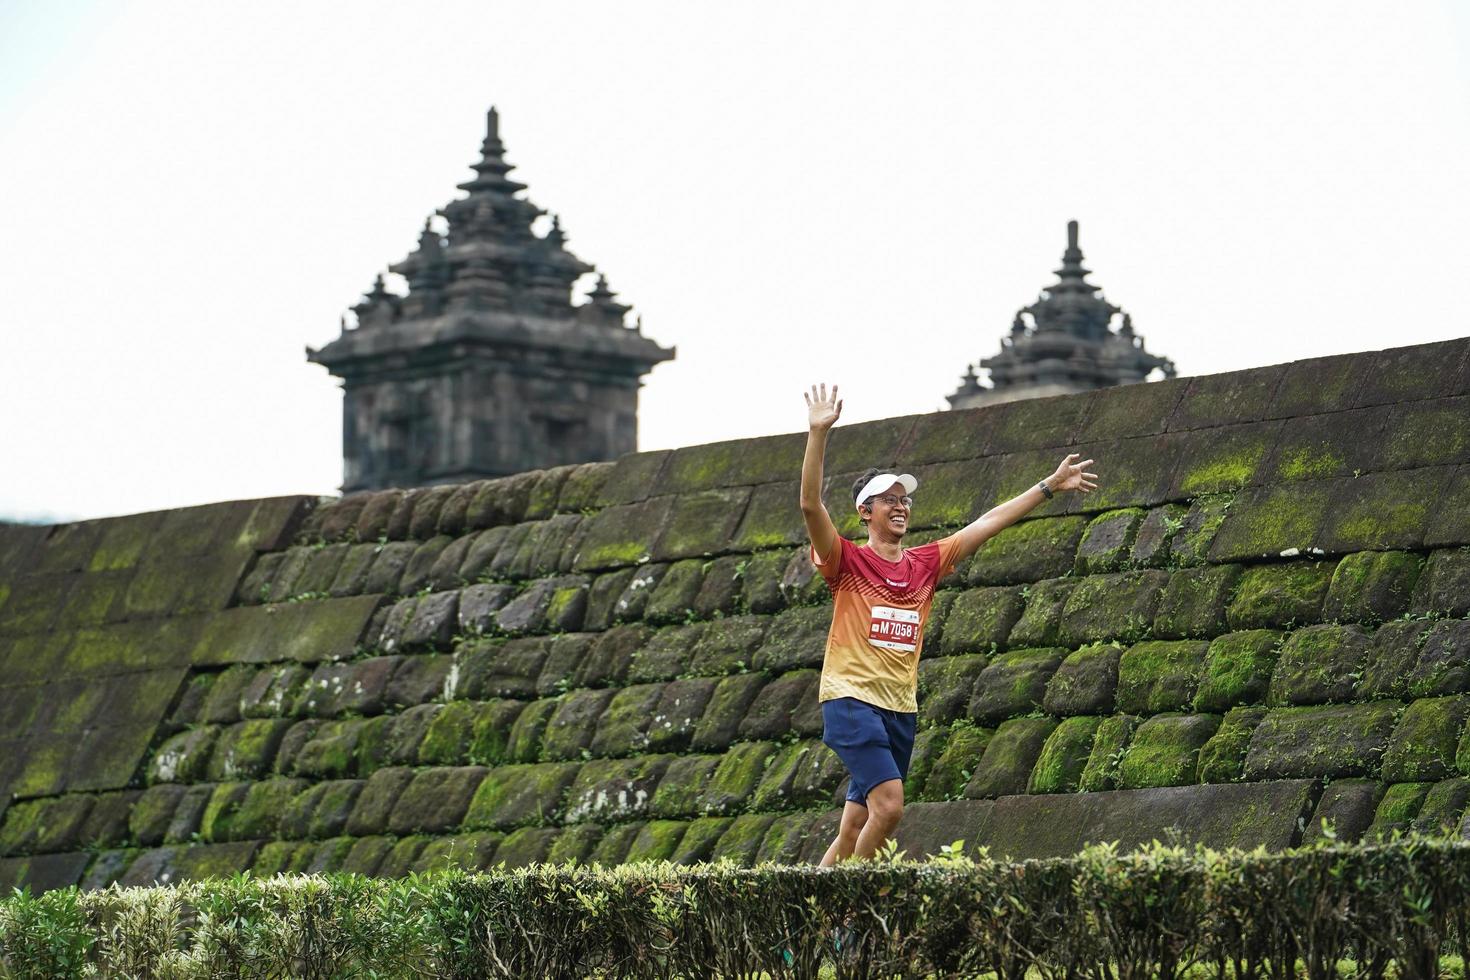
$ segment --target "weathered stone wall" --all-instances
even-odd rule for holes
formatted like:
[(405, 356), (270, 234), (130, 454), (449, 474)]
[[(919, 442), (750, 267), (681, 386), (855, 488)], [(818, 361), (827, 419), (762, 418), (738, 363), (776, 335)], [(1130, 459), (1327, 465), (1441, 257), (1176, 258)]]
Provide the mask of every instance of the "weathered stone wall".
[[(816, 682), (828, 617), (827, 594), (805, 559), (796, 501), (800, 435), (648, 453), (466, 485), (366, 494), (326, 503), (283, 497), (0, 534), (0, 884), (143, 883), (218, 872), (341, 869), (388, 875), (437, 866), (564, 860), (815, 860), (831, 835), (843, 772), (820, 740)], [(1470, 340), (838, 428), (829, 451), (829, 509), (855, 535), (846, 487), (866, 466), (900, 464), (920, 476), (912, 539), (932, 540), (1034, 482), (1074, 447), (1099, 461), (1101, 491), (1057, 500), (997, 538), (942, 585), (921, 669), (921, 722), (900, 843), (916, 854), (960, 838), (1015, 856), (1058, 855), (1100, 838), (1135, 844), (1173, 829), (1213, 844), (1288, 846), (1330, 816), (1343, 837), (1458, 823), (1470, 793)]]

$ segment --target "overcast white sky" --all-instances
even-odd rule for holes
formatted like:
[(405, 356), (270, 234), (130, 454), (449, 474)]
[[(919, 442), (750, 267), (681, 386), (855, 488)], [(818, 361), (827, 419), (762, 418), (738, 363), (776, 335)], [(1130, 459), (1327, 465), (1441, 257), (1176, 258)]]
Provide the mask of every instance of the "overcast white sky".
[(1094, 278), (1185, 375), (1466, 335), (1465, 277), (1470, 267), (1470, 5), (1451, 3), (816, 3), (98, 3), (4, 0), (0, 20), (0, 516), (88, 517), (279, 493), (333, 493), (341, 478), (341, 389), (303, 353), (336, 337), (338, 318), (384, 267), (411, 250), (424, 217), (450, 199), (476, 157), (487, 106), (498, 104), (509, 157), (536, 204), (560, 213), (572, 247), (643, 314), (645, 332), (679, 354), (647, 377), (641, 404), (641, 449), (795, 430), (805, 424), (800, 388), (816, 378), (842, 382), (850, 421), (940, 409), (968, 363), (995, 351), (1015, 312), (1051, 280), (1073, 217)]

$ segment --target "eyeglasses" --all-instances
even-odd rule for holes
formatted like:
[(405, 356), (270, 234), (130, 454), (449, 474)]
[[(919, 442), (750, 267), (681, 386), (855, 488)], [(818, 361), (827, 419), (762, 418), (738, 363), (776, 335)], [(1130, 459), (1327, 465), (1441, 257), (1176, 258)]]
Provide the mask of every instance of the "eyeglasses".
[(870, 506), (874, 502), (882, 502), (891, 508), (901, 504), (904, 508), (911, 508), (913, 503), (913, 498), (909, 496), (896, 497), (890, 494), (885, 494), (868, 498), (868, 502)]

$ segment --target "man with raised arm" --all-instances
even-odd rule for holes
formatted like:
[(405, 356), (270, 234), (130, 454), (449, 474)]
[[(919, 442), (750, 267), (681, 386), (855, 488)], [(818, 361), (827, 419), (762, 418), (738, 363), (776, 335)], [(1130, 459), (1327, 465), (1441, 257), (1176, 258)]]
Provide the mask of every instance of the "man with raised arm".
[(841, 538), (821, 500), (826, 437), (842, 411), (837, 386), (820, 385), (805, 395), (809, 410), (809, 430), (802, 470), (800, 504), (811, 545), (811, 557), (834, 596), (833, 617), (827, 640), (819, 692), (824, 721), (823, 741), (842, 759), (851, 776), (837, 836), (819, 863), (825, 867), (848, 857), (871, 858), (896, 829), (903, 812), (905, 779), (913, 746), (917, 708), (917, 667), (936, 583), (989, 539), (1059, 492), (1095, 490), (1097, 475), (1086, 470), (1094, 462), (1069, 453), (1051, 475), (946, 538), (908, 550), (902, 546), (918, 482), (913, 476), (868, 470), (853, 486), (854, 505), (869, 537), (863, 547)]

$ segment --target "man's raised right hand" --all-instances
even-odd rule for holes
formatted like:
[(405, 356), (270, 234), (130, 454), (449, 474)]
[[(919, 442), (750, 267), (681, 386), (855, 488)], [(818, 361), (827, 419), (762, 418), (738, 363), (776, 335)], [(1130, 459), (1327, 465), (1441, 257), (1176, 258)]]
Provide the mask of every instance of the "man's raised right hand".
[(812, 386), (810, 393), (804, 393), (809, 412), (809, 428), (813, 431), (827, 431), (833, 426), (840, 416), (842, 408), (842, 401), (838, 399), (838, 386), (834, 384), (829, 395), (827, 391), (827, 387), (824, 383), (819, 386)]

